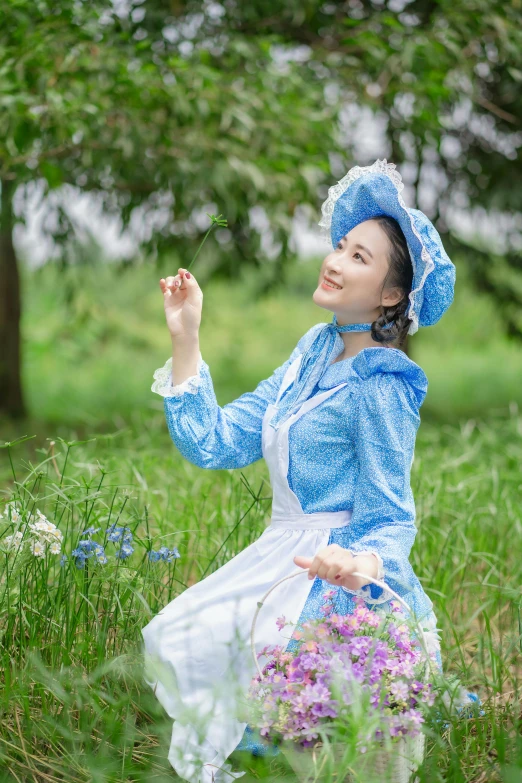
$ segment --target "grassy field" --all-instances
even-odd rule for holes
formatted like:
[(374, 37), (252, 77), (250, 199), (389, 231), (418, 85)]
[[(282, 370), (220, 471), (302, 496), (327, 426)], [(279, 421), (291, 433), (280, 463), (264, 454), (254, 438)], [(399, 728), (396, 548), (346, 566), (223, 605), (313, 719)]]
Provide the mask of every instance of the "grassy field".
[[(1, 451), (2, 499), (16, 498), (30, 509), (38, 507), (63, 533), (68, 562), (60, 567), (59, 557), (34, 558), (7, 583), (3, 570), (0, 656), (7, 687), (1, 692), (0, 779), (8, 781), (159, 781), (176, 779), (166, 758), (171, 723), (140, 679), (140, 628), (179, 592), (222, 565), (260, 535), (270, 515), (270, 491), (266, 466), (261, 461), (241, 471), (203, 471), (183, 461), (168, 438), (161, 399), (150, 392), (152, 373), (169, 355), (169, 338), (164, 325), (158, 279), (170, 270), (141, 267), (118, 276), (109, 265), (75, 269), (64, 275), (51, 268), (24, 274), (24, 376), (31, 417), (23, 423), (2, 423), (3, 441), (26, 435), (35, 437)], [(521, 533), (522, 390), (522, 348), (504, 339), (492, 308), (462, 285), (453, 308), (436, 328), (422, 331), (411, 340), (410, 354), (426, 370), (431, 384), (422, 414), (412, 478), (419, 528), (411, 563), (434, 603), (442, 631), (445, 667), (481, 696), (486, 714), (480, 718), (454, 720), (446, 731), (430, 740), (428, 757), (418, 775), (421, 781), (519, 782), (522, 778), (522, 741), (520, 733)], [(246, 275), (233, 284), (215, 283), (205, 288), (202, 352), (211, 367), (220, 404), (251, 388), (283, 362), (307, 327), (330, 316), (310, 303), (317, 267), (309, 263), (295, 266), (284, 286), (265, 299), (255, 298), (255, 280)], [(87, 526), (106, 528), (113, 523), (130, 527), (135, 551), (125, 560), (116, 559), (117, 544), (106, 543), (107, 564), (77, 570), (70, 555)], [(235, 754), (232, 758), (250, 771), (243, 779), (295, 780), (285, 763)], [(150, 563), (146, 550), (177, 546), (180, 559)]]

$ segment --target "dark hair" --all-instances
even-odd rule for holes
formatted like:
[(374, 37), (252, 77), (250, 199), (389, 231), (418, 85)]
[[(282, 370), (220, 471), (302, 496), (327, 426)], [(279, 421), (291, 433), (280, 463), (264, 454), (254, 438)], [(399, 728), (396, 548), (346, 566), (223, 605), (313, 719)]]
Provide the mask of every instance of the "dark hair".
[[(403, 291), (403, 296), (399, 303), (390, 307), (381, 306), (382, 313), (372, 324), (371, 335), (374, 340), (381, 343), (396, 343), (400, 346), (406, 337), (411, 321), (405, 314), (409, 301), (408, 297), (412, 287), (413, 279), (413, 269), (408, 246), (401, 228), (397, 221), (389, 216), (385, 215), (373, 218), (385, 231), (390, 244), (389, 263), (389, 269), (383, 284), (383, 292), (386, 287), (392, 288), (397, 287)], [(393, 320), (394, 324), (388, 328), (383, 328)]]

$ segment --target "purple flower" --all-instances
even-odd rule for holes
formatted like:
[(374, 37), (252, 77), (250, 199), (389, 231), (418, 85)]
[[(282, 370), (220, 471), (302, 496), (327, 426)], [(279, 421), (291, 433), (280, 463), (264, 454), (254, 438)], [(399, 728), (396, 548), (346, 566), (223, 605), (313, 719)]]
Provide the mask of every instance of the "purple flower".
[(419, 725), (426, 721), (423, 716), (419, 710), (411, 709), (404, 712), (403, 715), (404, 718), (410, 720), (414, 724)]
[(421, 700), (429, 706), (433, 706), (435, 699), (435, 694), (432, 688), (431, 682), (422, 690)]
[(276, 626), (280, 632), (286, 624), (287, 621), (284, 615), (280, 616), (282, 617), (277, 618), (276, 622)]
[(320, 702), (327, 703), (331, 698), (331, 694), (329, 690), (325, 685), (319, 684), (313, 684), (315, 685), (307, 684), (303, 690), (303, 697), (309, 705)]
[(331, 604), (326, 604), (321, 607), (320, 609), (321, 613), (325, 615), (329, 615), (333, 609), (333, 604), (329, 603)]
[(389, 687), (391, 694), (395, 696), (397, 700), (406, 701), (408, 697), (409, 693), (409, 689), (407, 683), (399, 680), (391, 683)]
[(318, 703), (313, 705), (311, 710), (313, 714), (319, 717), (325, 717), (336, 718), (338, 714), (337, 702), (335, 700), (331, 700), (326, 703)]
[(358, 636), (353, 638), (349, 645), (349, 649), (352, 655), (366, 655), (370, 649), (372, 645), (373, 640), (369, 637), (365, 636)]

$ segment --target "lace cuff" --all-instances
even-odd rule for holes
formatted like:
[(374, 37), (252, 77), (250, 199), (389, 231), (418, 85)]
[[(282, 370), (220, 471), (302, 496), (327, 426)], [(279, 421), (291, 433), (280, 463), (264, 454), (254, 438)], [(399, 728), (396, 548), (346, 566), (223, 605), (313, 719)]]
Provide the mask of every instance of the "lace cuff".
[(176, 385), (172, 385), (172, 357), (170, 357), (162, 368), (156, 370), (153, 375), (154, 381), (151, 387), (152, 391), (164, 397), (180, 397), (185, 393), (196, 394), (202, 381), (201, 372), (203, 364), (201, 352), (198, 357), (197, 368), (197, 375), (190, 376), (183, 383)]
[[(383, 603), (389, 600), (393, 600), (394, 596), (388, 591), (383, 589), (381, 596), (374, 598), (371, 595), (371, 583), (370, 583), (357, 590), (352, 590), (343, 586), (342, 589), (351, 594), (364, 598), (365, 602), (375, 604)], [(378, 571), (376, 579), (383, 581), (385, 576), (383, 560), (381, 556), (376, 551), (360, 550), (361, 551), (348, 549), (348, 550), (353, 556), (360, 555), (373, 555), (378, 560)]]

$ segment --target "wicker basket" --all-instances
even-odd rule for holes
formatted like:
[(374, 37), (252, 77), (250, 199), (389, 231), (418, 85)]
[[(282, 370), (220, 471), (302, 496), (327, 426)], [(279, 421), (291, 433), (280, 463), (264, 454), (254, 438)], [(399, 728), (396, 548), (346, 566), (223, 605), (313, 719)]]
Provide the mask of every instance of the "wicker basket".
[[(414, 737), (406, 735), (394, 743), (393, 751), (389, 751), (381, 743), (373, 743), (366, 753), (361, 753), (352, 769), (360, 779), (366, 776), (387, 783), (408, 783), (424, 758), (425, 737), (422, 733)], [(287, 759), (301, 783), (319, 783), (327, 778), (326, 766), (327, 762), (326, 754), (321, 751), (323, 746), (321, 742), (310, 748), (305, 748), (292, 741), (284, 741), (281, 745), (281, 751)], [(300, 574), (307, 574), (306, 569), (302, 569), (276, 582), (267, 592), (259, 603), (252, 622), (250, 638), (252, 653), (259, 676), (263, 678), (263, 673), (259, 665), (255, 649), (254, 636), (258, 614), (269, 594), (281, 583)], [(353, 576), (358, 576), (386, 590), (409, 612), (411, 611), (407, 603), (384, 582), (373, 578), (359, 572), (354, 572)], [(333, 743), (332, 748), (335, 766), (341, 766), (345, 750), (343, 743)], [(419, 639), (426, 656), (425, 678), (431, 668), (424, 631), (417, 621), (417, 627), (420, 632)], [(352, 783), (355, 779), (353, 773), (349, 772), (342, 779), (331, 774), (332, 783)]]

